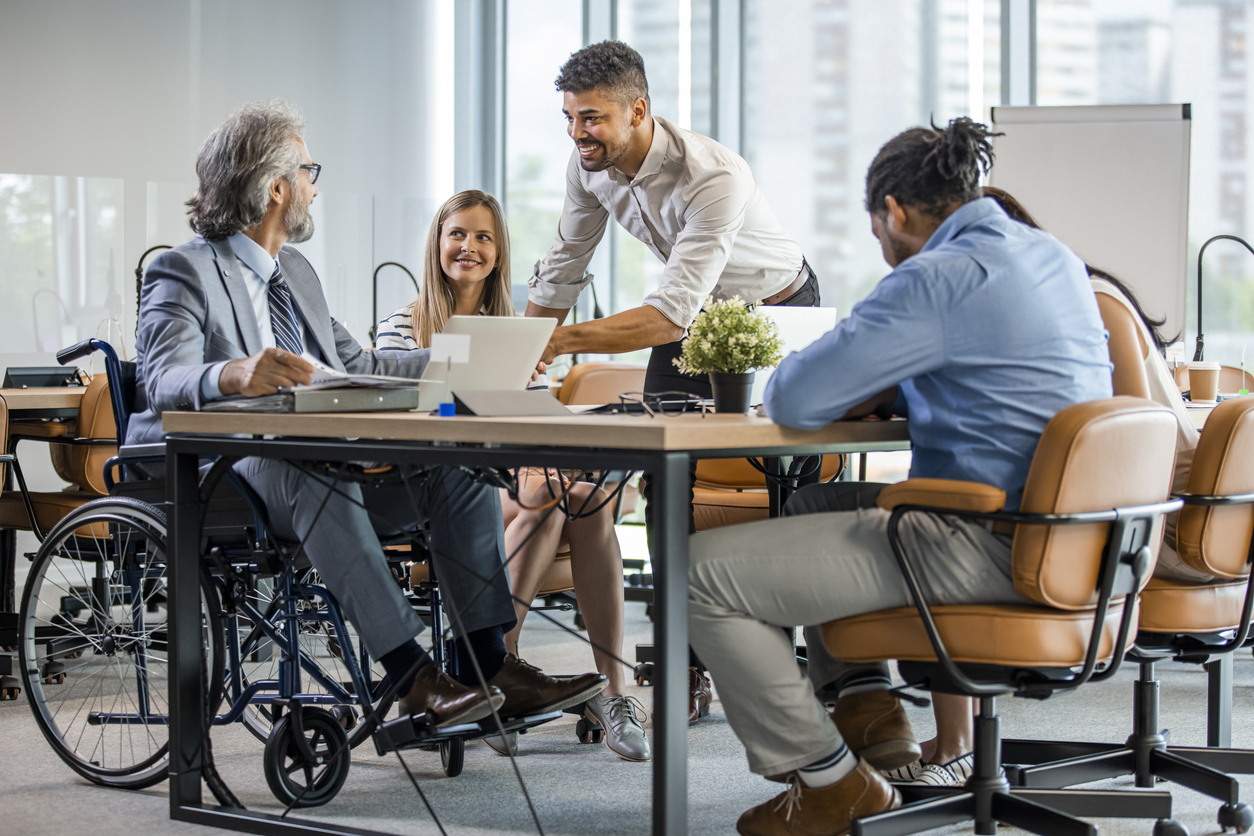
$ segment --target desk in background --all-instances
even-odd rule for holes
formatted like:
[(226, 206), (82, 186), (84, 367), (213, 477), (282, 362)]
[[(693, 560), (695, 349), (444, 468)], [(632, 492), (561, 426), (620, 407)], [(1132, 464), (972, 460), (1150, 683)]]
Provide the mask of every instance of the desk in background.
[[(8, 408), (8, 420), (64, 419), (77, 417), (85, 387), (0, 388), (0, 394)], [(15, 584), (16, 530), (0, 530), (0, 646), (16, 646)], [(14, 486), (12, 468), (5, 468), (4, 490), (12, 490)], [(12, 452), (9, 448), (9, 440), (7, 436), (1, 440), (4, 452)], [(5, 636), (11, 620), (13, 636)]]
[[(167, 448), (171, 606), (170, 693), (171, 815), (173, 819), (257, 833), (308, 834), (312, 823), (252, 811), (228, 810), (203, 803), (200, 739), (204, 694), (198, 686), (202, 675), (199, 573), (200, 507), (197, 466), (200, 455), (253, 456), (287, 460), (366, 461), (419, 465), (519, 466), (544, 465), (566, 468), (636, 470), (652, 474), (659, 529), (653, 563), (655, 631), (653, 833), (677, 836), (687, 832), (687, 601), (689, 494), (689, 459), (909, 450), (905, 421), (839, 422), (814, 431), (794, 430), (748, 415), (590, 416), (527, 418), (434, 417), (412, 413), (274, 415), (165, 412), (162, 427), (170, 435)], [(313, 826), (321, 833), (364, 833), (320, 822)]]

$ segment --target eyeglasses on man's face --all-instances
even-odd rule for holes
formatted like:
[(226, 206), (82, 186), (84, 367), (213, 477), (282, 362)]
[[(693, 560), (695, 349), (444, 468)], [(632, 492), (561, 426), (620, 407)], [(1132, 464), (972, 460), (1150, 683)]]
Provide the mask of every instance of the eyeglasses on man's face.
[(316, 184), (318, 178), (322, 169), (320, 164), (312, 163), (314, 164), (303, 164), (298, 166), (298, 168), (308, 170), (311, 184)]

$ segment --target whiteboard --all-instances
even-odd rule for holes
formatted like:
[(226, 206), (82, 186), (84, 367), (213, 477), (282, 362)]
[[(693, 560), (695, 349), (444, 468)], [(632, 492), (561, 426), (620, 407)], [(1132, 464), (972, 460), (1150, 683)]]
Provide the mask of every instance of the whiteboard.
[(1191, 117), (1189, 104), (1152, 105), (1044, 107), (993, 107), (994, 129), (1005, 134), (993, 139), (996, 157), (988, 182), (1014, 195), (1037, 221), (1089, 264), (1107, 271), (1134, 289), (1149, 316), (1166, 316), (1164, 335), (1184, 334), (1187, 290), (1187, 232)]

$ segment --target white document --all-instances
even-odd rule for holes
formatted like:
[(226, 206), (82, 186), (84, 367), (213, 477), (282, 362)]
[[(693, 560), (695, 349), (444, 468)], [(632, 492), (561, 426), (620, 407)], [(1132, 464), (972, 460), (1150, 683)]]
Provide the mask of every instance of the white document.
[(348, 387), (391, 388), (412, 387), (424, 382), (431, 382), (425, 380), (383, 375), (351, 375), (337, 370), (325, 364), (306, 351), (300, 356), (314, 367), (309, 384), (292, 387), (284, 387), (279, 390), (283, 392), (298, 391), (307, 391), (327, 388)]

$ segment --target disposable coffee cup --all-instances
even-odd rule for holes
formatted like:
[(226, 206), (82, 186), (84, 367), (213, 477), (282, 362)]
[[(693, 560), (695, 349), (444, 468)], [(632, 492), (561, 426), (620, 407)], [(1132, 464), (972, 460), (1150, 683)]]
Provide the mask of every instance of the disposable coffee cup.
[(1217, 400), (1221, 364), (1214, 362), (1199, 362), (1188, 363), (1191, 400), (1195, 402), (1213, 402)]

